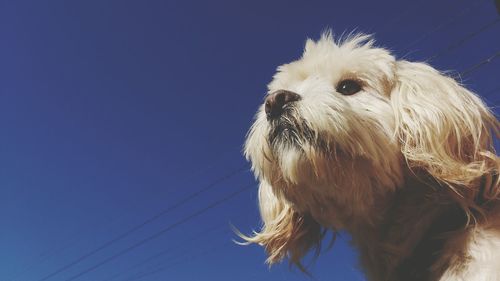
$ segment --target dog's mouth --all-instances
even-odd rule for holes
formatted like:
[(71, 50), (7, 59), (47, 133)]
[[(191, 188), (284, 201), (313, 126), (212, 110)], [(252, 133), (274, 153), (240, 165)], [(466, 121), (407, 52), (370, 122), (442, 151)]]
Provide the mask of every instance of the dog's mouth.
[(274, 148), (285, 146), (290, 146), (299, 147), (306, 142), (313, 142), (314, 138), (314, 132), (303, 118), (299, 118), (289, 112), (286, 112), (278, 118), (269, 121), (271, 127), (268, 138), (271, 145)]
[(272, 122), (272, 128), (269, 134), (269, 141), (273, 147), (284, 144), (294, 145), (298, 145), (300, 143), (301, 139), (298, 132), (293, 125), (286, 121), (276, 121), (278, 120)]

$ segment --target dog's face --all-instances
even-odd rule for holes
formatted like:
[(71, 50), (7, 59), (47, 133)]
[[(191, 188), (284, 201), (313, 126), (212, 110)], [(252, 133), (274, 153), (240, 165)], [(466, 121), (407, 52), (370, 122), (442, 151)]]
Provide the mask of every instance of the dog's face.
[(264, 227), (260, 233), (247, 240), (263, 244), (270, 254), (270, 263), (279, 260), (288, 253), (294, 263), (322, 237), (322, 228), (335, 229), (348, 228), (351, 223), (371, 223), (373, 210), (384, 202), (396, 189), (404, 187), (404, 175), (407, 168), (419, 167), (443, 182), (471, 182), (487, 171), (485, 167), (471, 171), (478, 163), (466, 165), (489, 158), (478, 154), (482, 151), (492, 150), (490, 129), (498, 130), (498, 123), (481, 101), (454, 81), (424, 64), (397, 61), (387, 50), (375, 47), (369, 36), (353, 36), (337, 44), (329, 35), (325, 35), (317, 43), (308, 39), (302, 59), (280, 66), (271, 83), (264, 103), (259, 110), (246, 142), (245, 152), (260, 183), (259, 198)]
[(325, 38), (319, 42), (308, 41), (303, 56), (300, 60), (281, 66), (269, 86), (269, 94), (258, 112), (256, 121), (249, 134), (246, 146), (246, 153), (260, 179), (271, 185), (276, 193), (292, 202), (299, 211), (311, 213), (316, 218), (339, 228), (343, 222), (330, 219), (329, 211), (337, 212), (333, 207), (341, 208), (344, 215), (365, 210), (372, 204), (377, 196), (394, 189), (401, 183), (400, 155), (395, 134), (395, 118), (390, 99), (391, 84), (394, 79), (395, 59), (385, 50), (371, 47), (371, 42), (359, 46), (368, 37), (360, 36), (340, 46), (334, 44), (331, 39)]

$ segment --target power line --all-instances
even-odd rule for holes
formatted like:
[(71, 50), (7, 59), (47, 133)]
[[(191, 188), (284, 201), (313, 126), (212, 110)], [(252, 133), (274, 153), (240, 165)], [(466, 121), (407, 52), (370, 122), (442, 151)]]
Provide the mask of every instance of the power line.
[(197, 233), (190, 238), (175, 246), (170, 247), (152, 255), (133, 265), (128, 267), (123, 271), (118, 273), (103, 280), (104, 281), (108, 281), (113, 280), (127, 272), (142, 266), (148, 263), (153, 260), (157, 259), (189, 243), (191, 243), (197, 240), (205, 238), (207, 234), (213, 231), (221, 229), (227, 226), (225, 222), (224, 223), (220, 223), (213, 226), (205, 229)]
[[(24, 275), (36, 266), (43, 264), (58, 253), (66, 249), (71, 247), (77, 240), (77, 236), (83, 236), (82, 231), (78, 231), (71, 235), (69, 235), (69, 241), (67, 238), (65, 244), (61, 246), (53, 247), (45, 251), (45, 253), (39, 255), (37, 259), (10, 276), (9, 280), (12, 281), (17, 280), (20, 276)], [(239, 146), (230, 147), (232, 148), (221, 153), (216, 157), (220, 159), (192, 173), (191, 177), (196, 176), (205, 172), (212, 168), (219, 160), (229, 154), (233, 149), (241, 147)], [(109, 225), (110, 221), (115, 221), (119, 219), (125, 215), (123, 213), (122, 215), (109, 219), (107, 223), (99, 223), (96, 228), (100, 228), (105, 225)], [(92, 229), (95, 229), (95, 227), (89, 227), (83, 231), (87, 232)]]
[(468, 7), (453, 15), (450, 20), (447, 21), (440, 24), (431, 30), (425, 33), (417, 39), (410, 43), (404, 47), (402, 48), (406, 50), (418, 44), (437, 31), (455, 22), (460, 18), (469, 13), (480, 5), (486, 3), (486, 1), (477, 1), (472, 5)]
[[(388, 21), (384, 24), (382, 26), (377, 33), (387, 33), (392, 30), (396, 27), (400, 27), (401, 26), (397, 24), (400, 22), (404, 19), (407, 19), (411, 14), (415, 14), (416, 12), (417, 11), (428, 7), (423, 1), (419, 2), (418, 1), (414, 1), (409, 4), (410, 5), (405, 5), (404, 9), (396, 14), (398, 15), (394, 17), (389, 21)], [(455, 0), (450, 1), (454, 4), (457, 4)], [(466, 2), (464, 1), (459, 1), (462, 2)]]
[(201, 194), (211, 189), (220, 183), (248, 169), (246, 164), (236, 169), (214, 181), (206, 186), (190, 194), (176, 203), (163, 210), (149, 218), (143, 222), (133, 227), (108, 241), (96, 248), (80, 256), (71, 262), (61, 267), (53, 272), (38, 280), (39, 281), (44, 281), (62, 272), (79, 263), (89, 257), (112, 245), (118, 241), (126, 237), (147, 225), (155, 221), (166, 214), (176, 209), (197, 197)]
[[(17, 280), (21, 276), (25, 274), (35, 267), (43, 264), (48, 261), (50, 257), (54, 256), (71, 247), (78, 241), (77, 239), (79, 235), (83, 235), (89, 232), (91, 228), (90, 226), (89, 228), (83, 231), (79, 231), (72, 233), (74, 234), (69, 235), (70, 239), (66, 239), (66, 242), (46, 251), (45, 250), (45, 254), (40, 255), (38, 259), (30, 263), (10, 277), (9, 280), (12, 281)], [(106, 225), (108, 225), (119, 218), (112, 218), (103, 222), (92, 224), (94, 228), (101, 228)]]
[(459, 47), (473, 38), (483, 32), (494, 26), (500, 22), (500, 18), (496, 18), (496, 19), (482, 26), (477, 30), (473, 32), (454, 42), (446, 47), (446, 48), (432, 56), (427, 59), (430, 61), (440, 57)]
[(134, 281), (139, 280), (144, 278), (158, 273), (163, 272), (177, 265), (182, 264), (188, 261), (191, 261), (198, 256), (203, 256), (208, 254), (213, 253), (214, 250), (220, 248), (220, 246), (218, 245), (214, 245), (196, 255), (194, 254), (190, 255), (179, 261), (157, 268), (156, 269), (133, 276), (129, 277), (130, 278), (123, 280), (126, 281)]
[(177, 227), (197, 217), (211, 209), (216, 207), (240, 194), (254, 186), (254, 184), (252, 183), (220, 199), (182, 219), (155, 233), (135, 243), (121, 251), (107, 258), (96, 264), (65, 280), (66, 281), (71, 281), (76, 279), (102, 266), (119, 257), (124, 255), (150, 241), (155, 239)]
[[(108, 281), (113, 280), (127, 272), (146, 264), (153, 260), (165, 255), (179, 248), (183, 248), (185, 249), (184, 245), (190, 245), (194, 242), (198, 240), (206, 239), (208, 234), (215, 231), (222, 229), (229, 230), (227, 226), (227, 222), (225, 220), (224, 222), (217, 224), (198, 232), (190, 238), (183, 241), (177, 245), (166, 249), (160, 252), (154, 254), (131, 266), (126, 269), (101, 281)], [(135, 276), (139, 274), (133, 275)], [(242, 216), (237, 216), (240, 217)]]
[[(154, 269), (150, 268), (150, 269), (142, 271), (130, 276), (122, 281), (127, 281), (138, 280), (153, 274), (152, 271), (157, 272), (163, 271), (176, 265), (178, 265), (188, 261), (191, 261), (196, 258), (213, 252), (215, 249), (219, 249), (223, 244), (227, 244), (230, 240), (224, 240), (223, 243), (215, 243), (217, 244), (212, 243), (210, 247), (203, 251), (191, 251), (191, 254), (184, 253), (176, 258), (183, 257), (185, 258), (180, 261), (175, 259), (170, 260), (162, 265), (162, 262), (155, 265), (158, 268)], [(227, 228), (224, 232), (228, 232)]]
[(476, 71), (483, 66), (490, 63), (495, 59), (500, 56), (500, 50), (498, 50), (498, 51), (489, 57), (468, 68), (461, 72), (461, 76), (466, 77), (464, 76), (468, 76), (472, 73)]

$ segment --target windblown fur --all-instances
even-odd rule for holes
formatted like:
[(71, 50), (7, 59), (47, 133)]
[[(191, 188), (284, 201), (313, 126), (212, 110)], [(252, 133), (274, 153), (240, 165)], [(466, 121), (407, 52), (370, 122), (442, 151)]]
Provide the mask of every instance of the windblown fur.
[[(249, 132), (245, 146), (245, 155), (251, 161), (253, 171), (260, 182), (259, 201), (263, 227), (251, 237), (243, 236), (248, 242), (261, 244), (269, 255), (268, 261), (271, 265), (285, 258), (300, 266), (301, 259), (312, 247), (318, 249), (326, 231), (347, 230), (352, 236), (353, 244), (360, 252), (360, 263), (369, 279), (377, 281), (444, 280), (500, 280), (500, 215), (499, 158), (494, 151), (493, 138), (498, 138), (500, 124), (480, 98), (453, 79), (426, 64), (397, 60), (389, 51), (375, 46), (369, 35), (353, 35), (336, 42), (328, 32), (318, 41), (307, 40), (303, 55), (299, 60), (280, 66), (268, 88), (270, 94), (282, 89), (296, 93), (302, 98), (286, 105), (280, 118), (270, 121), (262, 105)], [(336, 89), (340, 82), (347, 79), (358, 81), (362, 90), (352, 95), (342, 95)]]

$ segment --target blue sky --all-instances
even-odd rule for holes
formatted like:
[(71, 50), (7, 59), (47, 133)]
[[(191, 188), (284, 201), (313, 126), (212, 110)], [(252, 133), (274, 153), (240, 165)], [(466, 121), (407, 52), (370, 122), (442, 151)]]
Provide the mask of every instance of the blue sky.
[[(285, 263), (268, 270), (263, 250), (256, 246), (241, 247), (230, 241), (236, 238), (229, 228), (230, 223), (247, 233), (259, 226), (256, 198), (256, 185), (241, 152), (246, 132), (276, 67), (299, 57), (306, 38), (317, 38), (324, 29), (331, 28), (337, 34), (354, 29), (375, 35), (379, 45), (389, 47), (399, 59), (425, 60), (439, 53), (431, 62), (437, 69), (461, 72), (474, 69), (462, 78), (465, 85), (481, 94), (493, 108), (500, 102), (500, 59), (497, 54), (490, 63), (474, 66), (500, 51), (500, 22), (492, 0), (386, 1), (185, 1), (46, 1), (2, 0), (0, 4), (0, 219), (0, 280), (16, 281), (117, 280), (311, 280)], [(364, 280), (356, 264), (356, 254), (348, 246), (349, 236), (342, 233), (331, 250), (323, 254), (311, 268), (314, 280)]]

